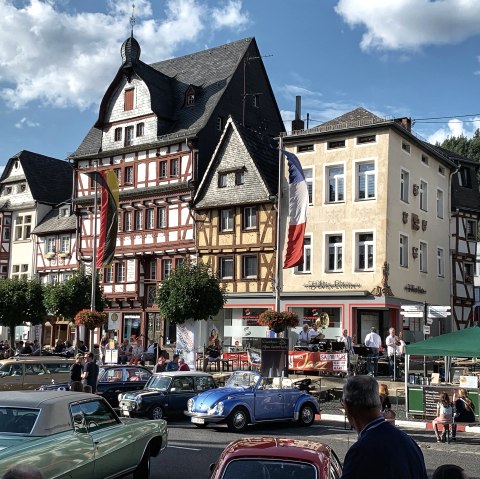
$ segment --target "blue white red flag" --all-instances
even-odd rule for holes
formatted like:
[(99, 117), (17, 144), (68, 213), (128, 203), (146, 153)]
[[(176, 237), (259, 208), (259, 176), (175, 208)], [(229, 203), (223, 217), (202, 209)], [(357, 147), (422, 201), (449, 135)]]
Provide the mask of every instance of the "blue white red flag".
[(308, 204), (308, 189), (303, 170), (300, 162), (295, 154), (282, 150), (288, 161), (289, 177), (289, 211), (290, 221), (288, 231), (287, 249), (283, 268), (285, 269), (297, 266), (303, 263), (303, 247), (306, 222), (306, 216)]

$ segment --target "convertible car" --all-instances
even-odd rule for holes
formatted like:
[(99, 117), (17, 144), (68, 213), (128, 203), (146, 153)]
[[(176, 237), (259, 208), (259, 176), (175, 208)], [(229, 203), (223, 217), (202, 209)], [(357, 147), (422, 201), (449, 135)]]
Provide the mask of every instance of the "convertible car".
[(147, 421), (132, 419), (120, 419), (104, 399), (96, 395), (75, 392), (52, 390), (54, 391), (15, 391), (7, 393), (0, 393), (0, 470), (5, 471), (17, 464), (26, 463), (39, 469), (45, 479), (53, 478), (72, 479), (90, 478), (95, 479), (113, 478), (132, 473), (135, 479), (150, 478), (150, 457), (158, 455), (167, 445), (167, 426), (165, 420)]
[(317, 479), (340, 479), (342, 472), (341, 464), (333, 450), (329, 446), (310, 440), (301, 440), (286, 438), (264, 437), (252, 437), (238, 440), (233, 442), (226, 447), (215, 464), (211, 465), (212, 473), (209, 479), (277, 479), (288, 478)]
[(301, 426), (309, 426), (314, 423), (315, 415), (320, 413), (320, 408), (315, 397), (295, 386), (286, 378), (263, 378), (260, 373), (249, 371), (236, 371), (230, 377), (224, 387), (207, 391), (189, 399), (185, 413), (197, 427), (204, 427), (210, 423), (227, 423), (229, 430), (236, 432), (244, 431), (247, 425), (264, 421), (285, 420), (297, 421)]

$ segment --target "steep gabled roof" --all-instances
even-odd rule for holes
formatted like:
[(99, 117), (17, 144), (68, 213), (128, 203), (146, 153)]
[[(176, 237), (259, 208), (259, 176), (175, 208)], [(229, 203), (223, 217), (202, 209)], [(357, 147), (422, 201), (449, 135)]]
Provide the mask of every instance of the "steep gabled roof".
[(32, 196), (35, 201), (46, 204), (55, 205), (59, 204), (71, 198), (72, 193), (73, 171), (71, 166), (68, 162), (25, 150), (23, 150), (18, 153), (8, 160), (7, 164), (0, 179), (0, 183), (4, 183), (7, 178), (14, 162), (19, 161), (21, 165)]
[(374, 123), (384, 122), (384, 119), (361, 107), (359, 107), (352, 111), (346, 113), (329, 121), (325, 122), (320, 125), (322, 127), (347, 125), (348, 124), (360, 123), (364, 124), (369, 123), (375, 124)]
[[(250, 46), (256, 42), (253, 38), (248, 38), (214, 48), (148, 65), (135, 58), (128, 64), (128, 68), (123, 64), (104, 96), (100, 109), (99, 119), (87, 135), (73, 156), (78, 157), (97, 154), (101, 148), (103, 116), (111, 96), (124, 76), (135, 73), (142, 79), (150, 90), (152, 101), (152, 109), (157, 115), (165, 120), (159, 128), (158, 135), (159, 142), (171, 135), (193, 135), (206, 125), (240, 63)], [(185, 107), (185, 92), (190, 85), (196, 85), (195, 105)]]
[(76, 217), (73, 213), (67, 216), (60, 216), (60, 208), (58, 207), (52, 209), (41, 221), (35, 228), (32, 233), (37, 235), (71, 231), (75, 231), (77, 225), (76, 221)]

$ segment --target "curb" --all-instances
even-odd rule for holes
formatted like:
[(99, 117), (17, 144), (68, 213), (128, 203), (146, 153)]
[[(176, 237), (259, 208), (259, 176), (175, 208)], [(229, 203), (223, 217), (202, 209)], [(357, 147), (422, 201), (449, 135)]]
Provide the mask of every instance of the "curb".
[[(395, 425), (400, 427), (407, 428), (417, 429), (434, 430), (430, 421), (413, 421), (395, 419)], [(322, 413), (321, 415), (316, 415), (316, 420), (321, 420), (321, 419), (333, 421), (338, 422), (346, 423), (347, 425), (345, 416), (337, 414)], [(462, 424), (457, 424), (457, 432), (476, 433), (480, 433), (480, 426), (470, 426)]]

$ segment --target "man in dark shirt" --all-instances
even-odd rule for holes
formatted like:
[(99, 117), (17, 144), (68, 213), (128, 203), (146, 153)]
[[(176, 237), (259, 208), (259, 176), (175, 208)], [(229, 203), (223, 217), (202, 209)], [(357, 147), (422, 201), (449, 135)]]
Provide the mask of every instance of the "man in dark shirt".
[(80, 382), (82, 378), (83, 368), (83, 354), (77, 354), (75, 363), (71, 366), (70, 370), (71, 376), (70, 375), (71, 382)]
[[(373, 473), (377, 478), (388, 479), (427, 479), (427, 475), (423, 455), (419, 447), (411, 437), (388, 422), (382, 417), (378, 383), (372, 376), (355, 376), (348, 378), (343, 388), (343, 396), (342, 401), (346, 415), (350, 423), (359, 434), (357, 441), (352, 445), (345, 457), (343, 468), (342, 479), (371, 479)], [(401, 458), (401, 460), (395, 460), (391, 458)]]
[(85, 356), (86, 362), (84, 369), (83, 378), (86, 382), (87, 385), (91, 386), (92, 390), (92, 393), (96, 393), (97, 384), (99, 371), (99, 367), (95, 361), (92, 351)]

